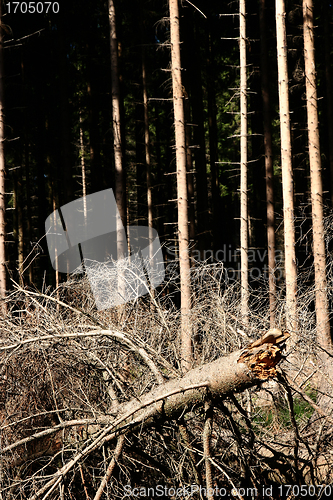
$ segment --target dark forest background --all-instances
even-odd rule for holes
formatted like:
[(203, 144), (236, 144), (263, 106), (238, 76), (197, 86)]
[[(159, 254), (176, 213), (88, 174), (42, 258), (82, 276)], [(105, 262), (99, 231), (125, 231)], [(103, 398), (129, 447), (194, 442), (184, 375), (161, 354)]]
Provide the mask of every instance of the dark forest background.
[[(82, 195), (80, 127), (83, 135), (87, 194), (115, 186), (112, 126), (110, 51), (108, 8), (106, 1), (71, 1), (60, 2), (59, 13), (34, 14), (15, 12), (8, 13), (8, 4), (4, 4), (4, 22), (6, 26), (5, 49), (6, 202), (7, 258), (9, 276), (18, 281), (19, 258), (24, 259), (23, 283), (30, 285), (55, 284), (55, 278), (47, 252), (44, 223), (47, 216), (58, 207)], [(227, 268), (238, 267), (236, 251), (239, 246), (239, 35), (238, 2), (196, 1), (195, 5), (184, 0), (180, 3), (183, 78), (188, 144), (191, 161), (188, 165), (190, 234), (193, 256), (198, 259), (224, 260)], [(144, 117), (142, 75), (142, 59), (146, 64), (154, 226), (158, 231), (168, 261), (173, 260), (177, 243), (177, 219), (173, 111), (170, 59), (168, 4), (153, 0), (117, 0), (115, 4), (117, 20), (123, 137), (123, 157), (126, 175), (127, 224), (147, 224), (147, 195), (144, 141)], [(297, 254), (300, 271), (309, 265), (309, 241), (307, 234), (310, 228), (309, 183), (301, 2), (286, 1), (295, 203)], [(266, 208), (260, 54), (259, 2), (251, 0), (247, 2), (249, 148), (249, 247), (256, 250), (248, 265), (262, 269), (266, 264)], [(316, 1), (315, 5), (316, 55), (324, 194), (324, 202), (329, 208), (333, 194), (330, 177), (326, 88), (328, 67), (325, 63), (325, 44), (331, 46), (331, 32), (324, 33), (324, 19), (333, 19), (330, 3)], [(282, 205), (274, 3), (269, 3), (266, 10), (272, 121), (273, 131), (277, 249), (283, 250), (282, 225)]]

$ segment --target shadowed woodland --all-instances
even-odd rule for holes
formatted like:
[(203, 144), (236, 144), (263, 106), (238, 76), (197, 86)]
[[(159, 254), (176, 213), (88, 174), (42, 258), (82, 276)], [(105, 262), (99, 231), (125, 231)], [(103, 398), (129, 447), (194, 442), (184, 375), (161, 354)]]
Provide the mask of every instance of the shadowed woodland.
[[(131, 0), (1, 3), (0, 66), (0, 499), (36, 499), (207, 498), (267, 499), (332, 498), (332, 321), (333, 275), (331, 250), (333, 246), (333, 122), (331, 90), (332, 10), (331, 2), (314, 0), (241, 0), (226, 2)], [(72, 201), (112, 187), (126, 240), (117, 242), (117, 260), (124, 256), (124, 246), (134, 253), (128, 227), (143, 226), (158, 230), (166, 277), (156, 288), (149, 282), (144, 295), (119, 306), (98, 310), (84, 263), (73, 273), (61, 273), (48, 254), (45, 218)]]

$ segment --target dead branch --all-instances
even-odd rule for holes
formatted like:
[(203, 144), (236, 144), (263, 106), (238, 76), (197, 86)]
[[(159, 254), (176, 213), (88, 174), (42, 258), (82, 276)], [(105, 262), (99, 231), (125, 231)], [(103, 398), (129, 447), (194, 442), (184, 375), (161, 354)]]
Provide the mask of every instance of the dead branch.
[(270, 344), (264, 344), (258, 348), (250, 348), (241, 350), (191, 370), (182, 379), (173, 379), (153, 389), (139, 400), (135, 399), (120, 405), (118, 417), (103, 430), (99, 434), (94, 441), (84, 448), (77, 455), (54, 474), (53, 478), (49, 481), (32, 496), (29, 500), (36, 500), (46, 493), (45, 500), (63, 478), (72, 468), (75, 464), (98, 447), (120, 435), (133, 431), (139, 426), (141, 428), (155, 425), (158, 421), (162, 422), (169, 420), (176, 419), (196, 404), (204, 404), (208, 394), (213, 400), (221, 400), (229, 395), (243, 390), (276, 375), (275, 365), (281, 360), (281, 351), (277, 346)]

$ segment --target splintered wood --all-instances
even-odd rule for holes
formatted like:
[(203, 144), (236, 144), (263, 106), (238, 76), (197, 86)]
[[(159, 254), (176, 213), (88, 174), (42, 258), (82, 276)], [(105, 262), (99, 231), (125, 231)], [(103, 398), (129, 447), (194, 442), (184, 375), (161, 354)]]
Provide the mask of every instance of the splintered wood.
[(281, 351), (279, 347), (275, 345), (268, 343), (256, 348), (249, 348), (244, 351), (240, 356), (237, 362), (240, 363), (245, 363), (249, 368), (253, 374), (255, 378), (263, 380), (276, 376), (276, 371), (275, 366), (278, 364), (282, 357)]

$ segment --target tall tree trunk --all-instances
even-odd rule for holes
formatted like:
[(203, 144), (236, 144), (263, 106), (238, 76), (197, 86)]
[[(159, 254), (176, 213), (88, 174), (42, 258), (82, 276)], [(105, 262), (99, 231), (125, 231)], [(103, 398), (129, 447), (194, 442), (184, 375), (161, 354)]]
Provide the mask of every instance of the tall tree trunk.
[(188, 203), (186, 171), (186, 148), (183, 96), (181, 73), (179, 17), (178, 0), (169, 0), (170, 22), (171, 50), (171, 62), (173, 93), (174, 120), (175, 130), (176, 154), (177, 184), (178, 212), (178, 229), (179, 251), (180, 278), (181, 288), (181, 363), (183, 371), (187, 371), (191, 367), (192, 359), (192, 349), (190, 319), (191, 300), (190, 287), (189, 233), (188, 228)]
[(86, 197), (87, 194), (86, 177), (85, 154), (82, 123), (82, 116), (80, 111), (80, 132), (79, 130), (80, 138), (80, 154), (81, 172), (82, 192), (82, 197)]
[(324, 24), (324, 32), (325, 54), (325, 69), (326, 91), (326, 107), (327, 119), (328, 137), (329, 159), (330, 185), (330, 195), (331, 205), (333, 208), (333, 114), (332, 91), (331, 66), (331, 54), (330, 31), (330, 9), (329, 0), (324, 0), (323, 4)]
[(23, 274), (24, 252), (24, 242), (23, 219), (23, 209), (22, 205), (24, 202), (22, 186), (22, 165), (18, 170), (15, 176), (16, 178), (16, 192), (17, 196), (16, 201), (17, 223), (17, 232), (18, 254), (18, 269), (19, 279), (20, 285), (23, 285)]
[[(26, 217), (26, 228), (27, 236), (29, 243), (29, 249), (33, 239), (32, 232), (31, 209), (31, 199), (30, 176), (29, 146), (26, 130), (27, 126), (27, 122), (25, 120), (25, 136), (24, 155), (25, 177), (25, 181), (26, 203), (27, 208)], [(29, 278), (29, 285), (32, 285), (34, 278), (33, 268), (33, 264), (31, 263), (28, 268)]]
[(313, 243), (313, 250), (315, 274), (316, 312), (318, 341), (325, 348), (331, 347), (330, 325), (328, 307), (325, 251), (323, 211), (321, 164), (317, 99), (314, 39), (313, 14), (313, 4), (312, 0), (303, 0), (303, 22), (304, 44), (305, 77), (306, 83), (307, 113), (310, 171), (311, 187), (312, 219)]
[(275, 239), (274, 216), (274, 202), (273, 179), (273, 159), (272, 136), (270, 109), (269, 79), (268, 74), (268, 55), (266, 39), (265, 4), (265, 0), (260, 0), (260, 27), (261, 49), (261, 69), (260, 67), (263, 107), (264, 138), (265, 158), (266, 190), (267, 216), (267, 232), (268, 264), (269, 294), (270, 316), (270, 326), (272, 329), (275, 325), (276, 293), (275, 270)]
[(209, 18), (207, 41), (207, 106), (208, 118), (209, 140), (209, 149), (210, 165), (212, 192), (213, 231), (213, 239), (214, 255), (221, 247), (223, 239), (221, 228), (221, 219), (223, 218), (223, 214), (221, 214), (221, 207), (219, 189), (219, 181), (217, 165), (218, 155), (218, 150), (216, 110), (216, 104), (214, 78), (214, 55), (211, 28), (212, 20), (213, 19)]
[[(3, 38), (4, 34), (2, 26), (3, 19), (2, 18), (2, 2), (0, 2), (0, 298), (5, 298), (6, 288), (6, 267), (5, 244), (6, 231), (5, 226), (5, 211), (6, 207), (5, 194), (5, 166), (4, 143), (5, 136), (4, 123), (4, 77), (3, 54)], [(2, 308), (2, 313), (5, 314), (5, 305)]]
[(297, 316), (296, 312), (297, 304), (296, 298), (297, 292), (297, 274), (295, 248), (294, 213), (293, 188), (292, 156), (291, 147), (290, 121), (289, 108), (288, 79), (287, 56), (287, 43), (285, 23), (285, 5), (284, 0), (276, 0), (276, 23), (277, 39), (278, 73), (279, 101), (280, 113), (281, 153), (282, 178), (283, 198), (284, 234), (285, 264), (286, 300), (286, 318), (287, 328), (295, 334), (297, 326)]
[(248, 300), (249, 296), (248, 281), (248, 217), (247, 194), (247, 79), (246, 56), (246, 15), (245, 0), (239, 0), (240, 44), (240, 122), (240, 170), (241, 174), (240, 191), (240, 220), (240, 235), (241, 257), (241, 310), (243, 322), (247, 323), (248, 319)]
[(149, 229), (153, 227), (153, 213), (152, 192), (151, 169), (150, 141), (149, 132), (148, 98), (147, 89), (146, 64), (145, 49), (143, 45), (142, 50), (142, 71), (143, 93), (144, 117), (144, 137), (145, 157), (146, 175), (147, 197), (148, 224)]
[[(29, 156), (30, 150), (30, 146), (28, 138), (28, 131), (29, 121), (27, 107), (28, 102), (27, 97), (25, 73), (25, 52), (23, 48), (22, 53), (21, 64), (22, 86), (23, 100), (25, 109), (23, 113), (24, 141), (24, 145), (22, 159), (22, 164), (24, 165), (25, 181), (24, 185), (26, 198), (26, 229), (27, 239), (29, 243), (28, 252), (32, 241), (33, 241), (32, 230), (31, 205), (30, 173), (30, 161)], [(33, 284), (33, 264), (27, 263), (29, 276), (29, 284)]]
[(69, 104), (68, 87), (67, 54), (65, 42), (65, 37), (67, 30), (67, 20), (64, 14), (60, 19), (58, 31), (59, 66), (59, 80), (60, 102), (61, 124), (61, 149), (60, 153), (61, 159), (61, 175), (63, 183), (64, 204), (73, 200), (74, 195), (70, 150), (70, 146), (71, 142), (70, 133)]
[(115, 171), (115, 196), (120, 218), (117, 216), (117, 249), (118, 259), (125, 255), (127, 249), (127, 245), (123, 229), (126, 228), (126, 222), (127, 218), (126, 209), (125, 175), (124, 171), (122, 145), (121, 119), (120, 104), (120, 92), (118, 62), (118, 44), (116, 30), (116, 18), (114, 0), (108, 0), (109, 16), (110, 38), (111, 68), (112, 98), (113, 143), (114, 147)]

